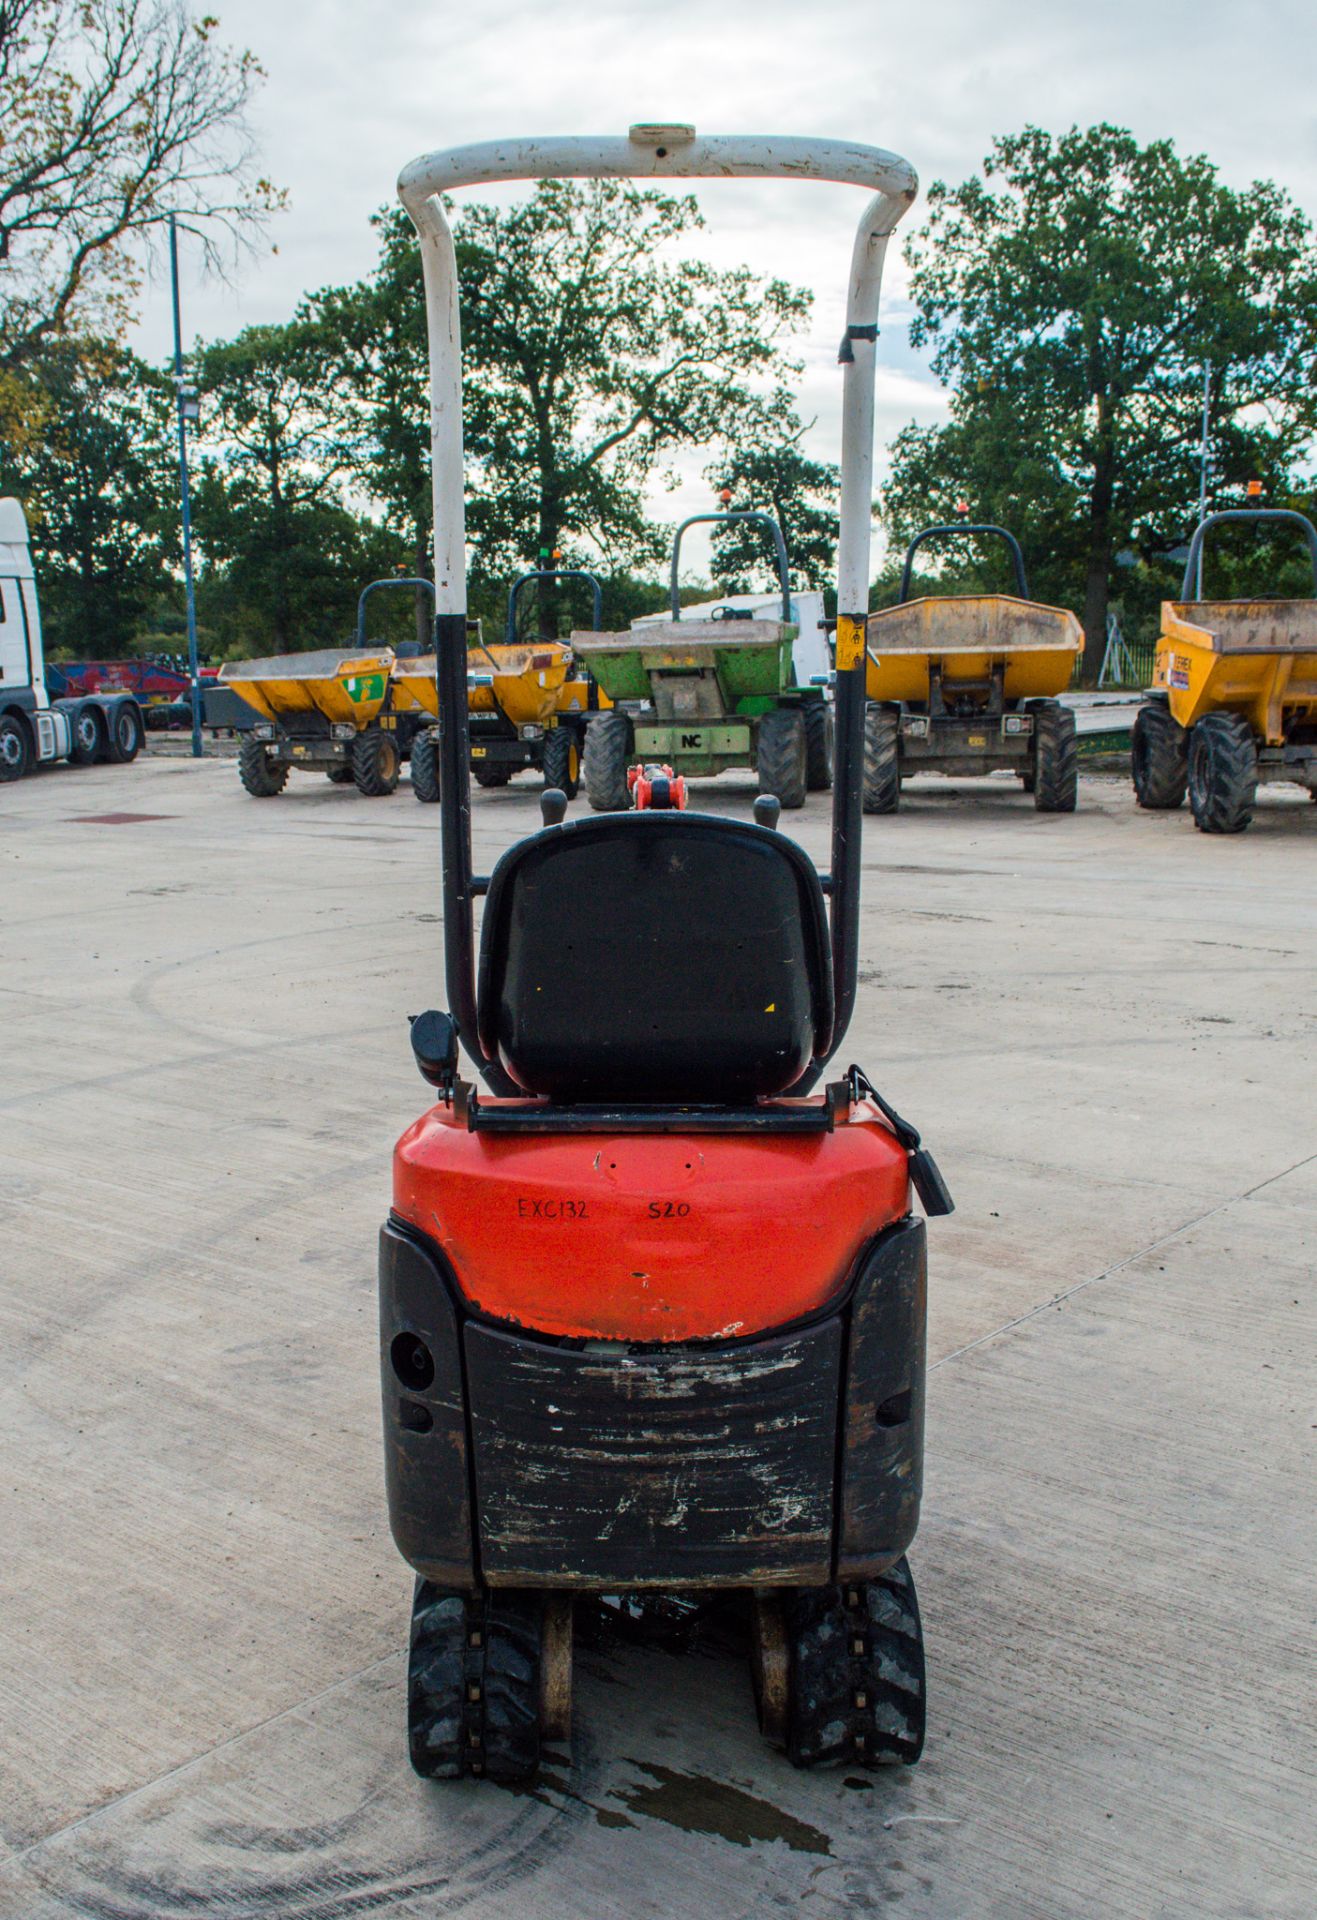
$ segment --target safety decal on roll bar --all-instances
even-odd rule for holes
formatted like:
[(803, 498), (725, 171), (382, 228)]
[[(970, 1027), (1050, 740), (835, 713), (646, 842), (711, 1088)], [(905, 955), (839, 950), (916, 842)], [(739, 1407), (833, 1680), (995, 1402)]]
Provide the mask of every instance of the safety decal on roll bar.
[(837, 620), (835, 661), (837, 672), (849, 671), (861, 665), (864, 659), (866, 639), (866, 623), (864, 619), (842, 614)]

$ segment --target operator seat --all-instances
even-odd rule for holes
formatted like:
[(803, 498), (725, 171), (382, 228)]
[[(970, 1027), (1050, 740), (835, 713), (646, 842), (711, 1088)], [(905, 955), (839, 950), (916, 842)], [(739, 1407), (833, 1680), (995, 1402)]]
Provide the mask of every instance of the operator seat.
[(640, 811), (550, 827), (507, 850), (491, 876), (482, 929), (478, 999), (480, 1045), (524, 1091), (558, 1103), (742, 1105), (784, 1094), (829, 1047), (834, 1015), (829, 933), (820, 880), (810, 859), (788, 838), (758, 825), (684, 812)]

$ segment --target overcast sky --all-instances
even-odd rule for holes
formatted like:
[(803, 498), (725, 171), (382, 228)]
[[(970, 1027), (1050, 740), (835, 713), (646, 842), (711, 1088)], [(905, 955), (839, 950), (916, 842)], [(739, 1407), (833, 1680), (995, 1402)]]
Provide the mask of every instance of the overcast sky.
[[(1317, 68), (1313, 6), (1294, 0), (1049, 0), (916, 0), (904, 7), (877, 0), (671, 0), (659, 7), (623, 0), (362, 5), (359, 0), (213, 0), (225, 38), (251, 47), (269, 72), (256, 114), (266, 172), (290, 193), (290, 208), (270, 228), (276, 248), (247, 263), (232, 289), (184, 273), (185, 334), (212, 337), (288, 316), (303, 291), (363, 276), (375, 257), (369, 215), (392, 196), (399, 166), (423, 150), (509, 134), (621, 133), (634, 121), (688, 121), (704, 132), (821, 133), (893, 148), (913, 163), (923, 181), (958, 180), (978, 166), (993, 136), (1032, 121), (1053, 130), (1105, 120), (1209, 154), (1232, 185), (1269, 175), (1317, 215)], [(783, 275), (813, 288), (816, 308), (801, 406), (819, 420), (810, 441), (821, 457), (836, 457), (836, 351), (849, 249), (861, 197), (845, 188), (722, 183), (699, 188), (710, 229), (693, 242), (706, 257)], [(909, 418), (937, 418), (939, 391), (907, 348), (902, 266), (891, 251), (879, 354), (879, 447)], [(149, 289), (136, 344), (153, 359), (170, 349), (166, 289)], [(696, 477), (663, 511), (707, 505)]]

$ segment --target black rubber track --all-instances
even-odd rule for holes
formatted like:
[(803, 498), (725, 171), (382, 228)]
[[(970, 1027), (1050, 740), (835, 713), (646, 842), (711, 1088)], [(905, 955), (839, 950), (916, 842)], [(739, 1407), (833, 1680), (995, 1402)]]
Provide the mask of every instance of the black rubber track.
[(603, 812), (629, 810), (631, 802), (626, 778), (632, 751), (631, 723), (625, 714), (612, 710), (597, 715), (588, 724), (583, 759), (583, 776), (588, 802), (593, 810)]
[(369, 731), (359, 735), (353, 744), (353, 774), (358, 791), (365, 797), (384, 797), (394, 793), (399, 783), (400, 761), (397, 743), (391, 735), (381, 731)]
[(808, 788), (807, 772), (808, 760), (807, 728), (804, 712), (799, 708), (779, 708), (764, 715), (759, 723), (756, 750), (758, 788), (759, 794), (776, 795), (783, 810), (796, 810), (804, 806)]
[[(570, 726), (560, 725), (546, 732), (542, 762), (545, 788), (558, 788), (570, 800), (576, 797), (579, 785), (580, 770), (579, 751), (574, 731)], [(573, 778), (573, 762), (576, 767), (576, 774)]]
[(417, 734), (412, 744), (410, 759), (411, 785), (416, 800), (429, 804), (436, 803), (440, 800), (440, 785), (437, 732), (426, 731)]
[(503, 1782), (525, 1781), (538, 1769), (540, 1754), (539, 1707), (542, 1602), (539, 1594), (515, 1592), (457, 1593), (418, 1579), (414, 1594), (408, 1676), (408, 1748), (414, 1770), (427, 1777), (452, 1779), (474, 1774)]
[(1151, 810), (1172, 810), (1182, 806), (1187, 788), (1188, 764), (1188, 735), (1162, 703), (1149, 702), (1140, 707), (1132, 729), (1131, 767), (1136, 799), (1141, 808)]
[(103, 715), (97, 708), (84, 707), (79, 712), (73, 726), (73, 742), (69, 758), (73, 765), (89, 765), (101, 758), (106, 749), (106, 728)]
[(825, 701), (809, 702), (804, 708), (807, 739), (807, 762), (806, 783), (809, 791), (828, 791), (832, 788), (834, 767), (834, 717), (832, 709)]
[(899, 715), (875, 704), (866, 707), (864, 737), (863, 789), (863, 811), (867, 814), (895, 813), (900, 805)]
[(262, 742), (249, 734), (242, 739), (239, 750), (239, 770), (241, 782), (245, 790), (254, 797), (275, 797), (283, 791), (289, 775), (288, 764), (271, 761)]
[(891, 1570), (875, 1579), (793, 1593), (786, 1604), (790, 1673), (788, 1755), (798, 1767), (843, 1763), (868, 1767), (916, 1763), (923, 1748), (926, 1706), (923, 1639), (913, 1579), (904, 1556)]
[(1068, 813), (1076, 809), (1078, 784), (1078, 758), (1075, 715), (1052, 700), (1031, 703), (1034, 719), (1034, 801), (1037, 812)]
[(1188, 758), (1188, 790), (1195, 826), (1204, 832), (1230, 834), (1245, 830), (1252, 820), (1257, 784), (1257, 752), (1251, 728), (1242, 715), (1219, 710), (1206, 715), (1190, 730)]

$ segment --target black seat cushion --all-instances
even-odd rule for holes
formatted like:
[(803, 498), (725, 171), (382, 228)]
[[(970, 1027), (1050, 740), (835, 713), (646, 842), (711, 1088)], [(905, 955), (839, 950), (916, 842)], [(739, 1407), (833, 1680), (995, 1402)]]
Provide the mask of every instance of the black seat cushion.
[(483, 924), (478, 1002), (481, 1044), (522, 1088), (560, 1102), (685, 1102), (735, 1104), (783, 1093), (828, 1046), (833, 1021), (829, 939), (821, 887), (812, 863), (793, 843), (773, 831), (712, 816), (649, 811), (611, 815), (548, 829), (510, 848), (492, 875)]

